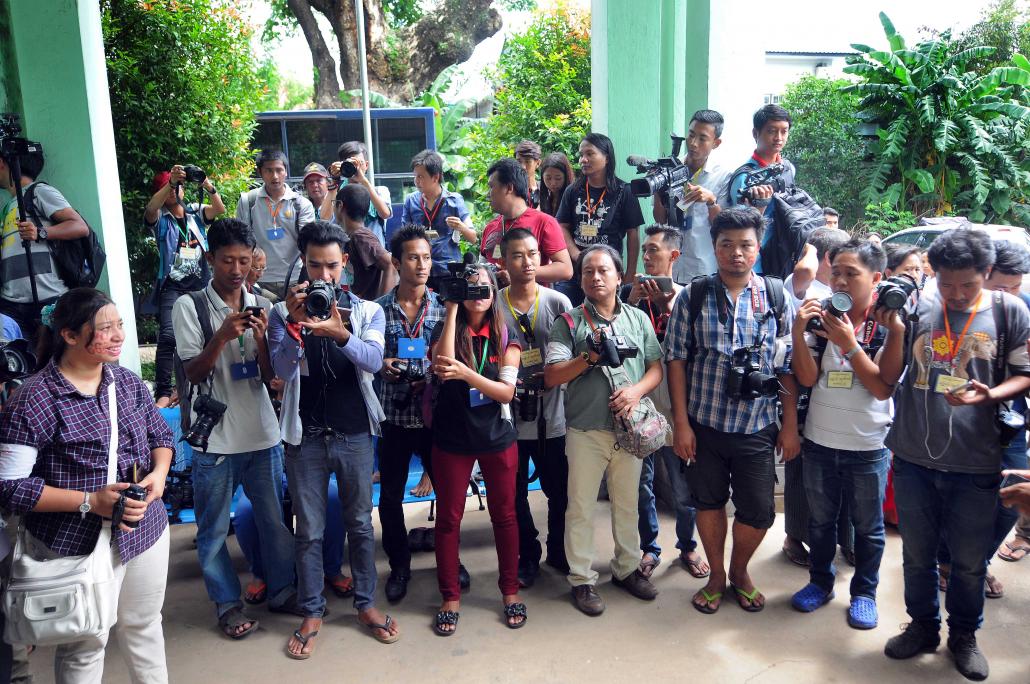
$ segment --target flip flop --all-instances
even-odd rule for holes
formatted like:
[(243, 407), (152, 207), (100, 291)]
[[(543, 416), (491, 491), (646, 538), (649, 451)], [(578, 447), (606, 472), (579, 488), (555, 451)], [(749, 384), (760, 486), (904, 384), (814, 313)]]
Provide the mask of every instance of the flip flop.
[(680, 559), (685, 568), (691, 576), (698, 579), (707, 578), (710, 574), (710, 568), (706, 570), (702, 569), (702, 564), (705, 564), (704, 559), (699, 556), (697, 560), (691, 560), (685, 555), (681, 553)]
[[(234, 640), (239, 640), (244, 638), (257, 629), (259, 625), (258, 620), (247, 617), (240, 608), (232, 608), (219, 618), (218, 623), (221, 630), (225, 636)], [(236, 633), (236, 629), (248, 623), (252, 625), (242, 632)]]
[[(704, 614), (712, 614), (716, 613), (721, 605), (721, 600), (723, 596), (723, 592), (717, 592), (711, 595), (703, 588), (695, 593), (692, 599), (691, 604), (695, 609)], [(696, 598), (700, 595), (705, 599), (706, 604), (702, 605), (696, 602)], [(720, 599), (720, 603), (713, 607), (709, 604)]]
[[(744, 610), (751, 613), (761, 612), (766, 607), (764, 603), (757, 605), (754, 602), (760, 593), (757, 587), (754, 587), (751, 592), (747, 592), (732, 584), (731, 588), (736, 594), (738, 598), (737, 602), (740, 607)], [(742, 597), (748, 601), (748, 605), (744, 605), (739, 599)]]
[(997, 553), (998, 557), (1009, 562), (1018, 562), (1030, 554), (1030, 543), (1019, 543), (1025, 541), (1017, 537), (1012, 540), (1004, 543)]
[[(292, 636), (302, 644), (302, 649), (307, 646), (309, 640), (317, 636), (320, 630), (315, 630), (305, 635), (301, 634), (299, 630), (295, 630)], [(288, 642), (286, 649), (286, 654), (291, 658), (297, 660), (305, 660), (310, 658), (312, 654), (303, 652), (296, 654), (290, 651)]]
[[(381, 643), (388, 644), (396, 642), (400, 637), (400, 633), (390, 634), (390, 628), (393, 624), (393, 618), (388, 614), (383, 624), (373, 623), (368, 623), (362, 622), (359, 618), (359, 622), (369, 629), (375, 639)], [(375, 630), (382, 630), (387, 633), (387, 636), (382, 636)]]
[(802, 567), (810, 567), (810, 561), (808, 552), (798, 552), (797, 550), (787, 546), (783, 546), (782, 551), (787, 558), (793, 563)]
[(985, 578), (985, 597), (991, 599), (998, 599), (1004, 597), (1004, 589), (1002, 583), (992, 574), (988, 573)]
[(265, 581), (260, 579), (255, 578), (249, 582), (245, 590), (244, 601), (251, 605), (256, 605), (264, 602), (267, 597), (267, 585)]
[[(518, 629), (524, 626), (528, 620), (527, 609), (526, 605), (520, 601), (504, 606), (505, 623), (508, 628), (513, 629)], [(519, 618), (523, 618), (520, 621), (513, 623), (509, 621), (513, 618)]]
[(326, 578), (325, 581), (333, 593), (340, 598), (348, 598), (354, 594), (354, 586), (352, 578), (344, 575), (340, 575), (334, 578)]
[(639, 565), (639, 571), (646, 579), (650, 579), (655, 569), (660, 565), (661, 561), (660, 557), (651, 552), (647, 552), (644, 556)]

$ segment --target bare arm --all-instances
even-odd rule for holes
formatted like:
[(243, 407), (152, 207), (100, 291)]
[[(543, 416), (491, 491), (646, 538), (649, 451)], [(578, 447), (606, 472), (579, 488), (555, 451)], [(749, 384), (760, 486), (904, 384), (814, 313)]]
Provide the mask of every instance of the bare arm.
[(635, 278), (640, 247), (639, 225), (630, 229), (627, 233), (627, 251), (626, 280), (632, 282)]
[(553, 283), (568, 280), (573, 277), (574, 270), (572, 264), (572, 259), (567, 248), (550, 255), (550, 264), (548, 264), (537, 268), (536, 275), (537, 281), (543, 283)]
[(580, 250), (576, 245), (571, 229), (571, 224), (565, 223), (560, 223), (566, 242), (568, 252), (573, 263), (579, 258)]

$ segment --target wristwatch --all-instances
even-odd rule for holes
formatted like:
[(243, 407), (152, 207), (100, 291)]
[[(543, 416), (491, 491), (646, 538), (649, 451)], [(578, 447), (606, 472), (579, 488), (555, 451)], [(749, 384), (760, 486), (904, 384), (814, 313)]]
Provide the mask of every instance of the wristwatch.
[(209, 190), (205, 190), (209, 196), (213, 196), (218, 194), (218, 192), (217, 188), (212, 185), (211, 189)]
[(589, 352), (585, 351), (581, 353), (581, 358), (586, 362), (588, 366), (592, 368), (596, 366), (596, 362), (592, 362), (589, 357)]
[(861, 351), (861, 346), (857, 345), (851, 349), (843, 354), (844, 358), (850, 361), (855, 354)]
[(87, 514), (90, 513), (92, 507), (89, 502), (90, 492), (84, 492), (84, 497), (83, 502), (78, 509), (80, 513), (82, 519), (85, 519)]

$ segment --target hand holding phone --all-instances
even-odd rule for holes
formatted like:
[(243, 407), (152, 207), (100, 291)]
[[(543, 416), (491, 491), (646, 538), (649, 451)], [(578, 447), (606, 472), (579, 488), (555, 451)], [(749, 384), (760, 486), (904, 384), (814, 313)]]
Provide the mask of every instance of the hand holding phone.
[(1002, 489), (1020, 484), (1025, 484), (1030, 483), (1030, 479), (1013, 472), (1009, 472), (1004, 478), (1001, 483), (999, 488)]

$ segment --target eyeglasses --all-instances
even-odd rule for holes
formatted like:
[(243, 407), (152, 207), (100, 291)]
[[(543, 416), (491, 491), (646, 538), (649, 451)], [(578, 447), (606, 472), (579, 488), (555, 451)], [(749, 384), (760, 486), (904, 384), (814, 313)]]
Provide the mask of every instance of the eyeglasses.
[(250, 270), (253, 272), (258, 273), (262, 273), (266, 271), (266, 267), (260, 267), (252, 266)]

